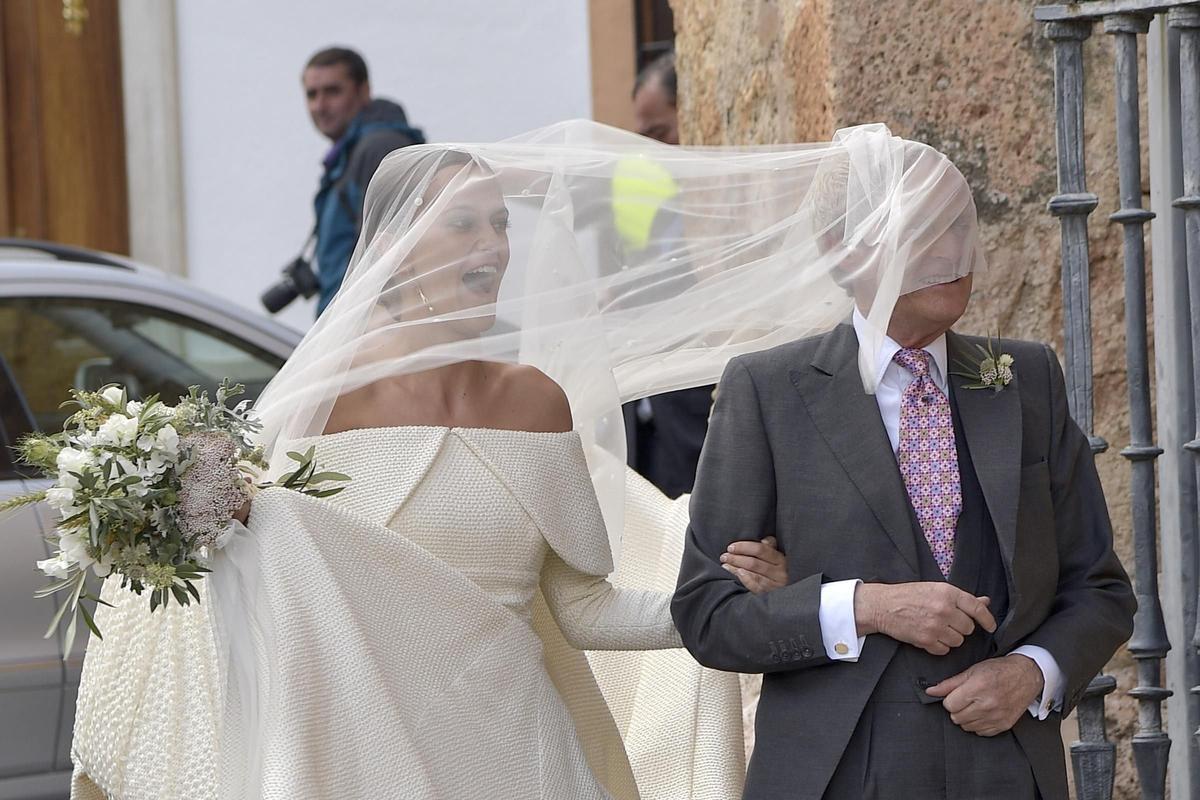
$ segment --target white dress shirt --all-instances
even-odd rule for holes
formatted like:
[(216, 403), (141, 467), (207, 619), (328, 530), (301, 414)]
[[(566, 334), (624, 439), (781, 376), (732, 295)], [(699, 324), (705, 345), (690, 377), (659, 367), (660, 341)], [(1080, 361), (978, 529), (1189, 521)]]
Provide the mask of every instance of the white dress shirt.
[[(822, 585), (819, 618), (825, 650), (831, 660), (857, 662), (866, 637), (858, 636), (854, 619), (854, 592), (861, 580), (844, 580)], [(892, 359), (902, 346), (886, 335), (876, 358), (878, 384), (875, 397), (893, 452), (898, 449), (902, 393), (914, 377)], [(1023, 645), (1011, 651), (1028, 657), (1037, 664), (1044, 678), (1043, 694), (1029, 708), (1030, 713), (1039, 719), (1044, 719), (1051, 711), (1061, 707), (1065, 690), (1061, 669), (1051, 654), (1042, 647)], [(942, 335), (923, 349), (931, 355), (930, 376), (941, 390), (948, 395), (948, 362), (946, 336)], [(853, 314), (853, 325), (860, 341), (864, 340), (865, 320), (856, 308)]]

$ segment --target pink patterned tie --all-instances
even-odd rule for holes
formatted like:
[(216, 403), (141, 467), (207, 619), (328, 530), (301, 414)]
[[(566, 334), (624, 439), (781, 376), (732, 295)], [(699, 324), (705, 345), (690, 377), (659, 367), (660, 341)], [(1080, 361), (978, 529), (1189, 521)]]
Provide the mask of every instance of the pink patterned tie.
[(948, 578), (954, 558), (956, 524), (963, 505), (955, 439), (950, 403), (930, 375), (929, 353), (919, 349), (901, 349), (893, 359), (915, 377), (902, 393), (897, 461), (910, 499), (936, 562), (944, 577)]

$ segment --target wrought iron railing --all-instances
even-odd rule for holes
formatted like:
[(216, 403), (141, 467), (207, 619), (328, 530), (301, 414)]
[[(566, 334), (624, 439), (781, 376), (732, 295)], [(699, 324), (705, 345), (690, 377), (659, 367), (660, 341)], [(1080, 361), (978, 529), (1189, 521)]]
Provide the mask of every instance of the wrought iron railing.
[[(1168, 630), (1160, 600), (1156, 460), (1164, 451), (1153, 442), (1144, 227), (1156, 214), (1143, 208), (1138, 41), (1155, 25), (1167, 24), (1178, 47), (1178, 76), (1179, 136), (1151, 139), (1151, 148), (1178, 141), (1179, 155), (1152, 153), (1151, 162), (1181, 164), (1183, 194), (1172, 203), (1185, 214), (1186, 268), (1162, 285), (1187, 286), (1191, 352), (1200, 350), (1200, 0), (1092, 0), (1088, 2), (1038, 6), (1034, 13), (1054, 47), (1059, 192), (1048, 205), (1061, 224), (1066, 377), (1071, 414), (1090, 437), (1094, 454), (1108, 446), (1094, 431), (1087, 217), (1099, 204), (1085, 184), (1084, 43), (1098, 23), (1113, 41), (1120, 207), (1109, 219), (1124, 227), (1126, 362), (1130, 415), (1130, 442), (1120, 453), (1130, 462), (1135, 589), (1139, 605), (1129, 649), (1137, 664), (1137, 685), (1128, 693), (1139, 702), (1139, 722), (1131, 746), (1142, 797), (1151, 800), (1165, 798), (1172, 741), (1163, 724), (1163, 705), (1173, 694), (1164, 684), (1163, 664), (1173, 639), (1200, 647), (1200, 630)], [(1114, 678), (1101, 675), (1094, 679), (1078, 708), (1080, 739), (1070, 747), (1078, 799), (1105, 800), (1112, 797), (1117, 752), (1105, 731), (1105, 697), (1117, 687)], [(1175, 796), (1200, 797), (1200, 776), (1195, 769), (1198, 739), (1175, 744), (1187, 757), (1176, 759)], [(1194, 524), (1173, 525), (1170, 535), (1182, 538), (1171, 551), (1196, 559), (1195, 511), (1181, 516)], [(1179, 402), (1200, 410), (1200, 369), (1189, 369), (1188, 380), (1171, 382)], [(1170, 477), (1190, 479), (1200, 472), (1200, 416), (1198, 412), (1184, 448), (1196, 454), (1191, 464), (1172, 458), (1171, 470), (1182, 464), (1194, 474)], [(1199, 563), (1177, 565), (1190, 593), (1187, 603), (1194, 617)], [(1196, 702), (1180, 692), (1169, 711), (1193, 718)], [(1155, 254), (1154, 270), (1180, 269), (1176, 264)], [(1159, 358), (1159, 377), (1179, 362)], [(1200, 684), (1200, 674), (1182, 676), (1188, 687)], [(1165, 306), (1163, 324), (1180, 323)], [(1173, 494), (1195, 503), (1195, 491)], [(1186, 660), (1184, 669), (1192, 673), (1195, 660)], [(1160, 400), (1160, 434), (1165, 423)], [(1175, 613), (1172, 619), (1187, 619), (1187, 614)]]

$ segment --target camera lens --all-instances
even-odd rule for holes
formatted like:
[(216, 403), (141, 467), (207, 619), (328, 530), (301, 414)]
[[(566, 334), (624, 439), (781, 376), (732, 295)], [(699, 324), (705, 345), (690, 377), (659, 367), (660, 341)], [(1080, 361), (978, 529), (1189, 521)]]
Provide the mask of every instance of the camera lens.
[(319, 281), (306, 260), (301, 255), (283, 269), (281, 280), (267, 289), (260, 297), (261, 302), (270, 313), (277, 313), (301, 295), (306, 298), (312, 297), (319, 290)]
[(277, 313), (296, 299), (299, 294), (290, 278), (286, 277), (270, 287), (262, 293), (260, 299), (264, 307), (272, 314)]

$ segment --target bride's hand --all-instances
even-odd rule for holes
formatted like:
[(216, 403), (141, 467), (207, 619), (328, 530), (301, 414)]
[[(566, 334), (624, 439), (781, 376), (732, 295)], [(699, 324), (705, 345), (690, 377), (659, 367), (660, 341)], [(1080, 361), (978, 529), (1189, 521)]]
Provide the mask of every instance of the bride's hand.
[(760, 540), (746, 540), (733, 542), (720, 558), (723, 568), (735, 575), (747, 589), (756, 594), (762, 594), (788, 585), (786, 556), (776, 548), (776, 537), (770, 536)]
[(247, 488), (247, 498), (243, 504), (235, 511), (232, 518), (243, 525), (247, 522), (251, 506), (251, 497), (253, 486), (251, 479), (248, 477), (243, 477)]

